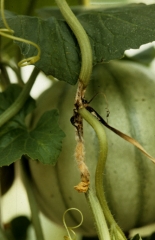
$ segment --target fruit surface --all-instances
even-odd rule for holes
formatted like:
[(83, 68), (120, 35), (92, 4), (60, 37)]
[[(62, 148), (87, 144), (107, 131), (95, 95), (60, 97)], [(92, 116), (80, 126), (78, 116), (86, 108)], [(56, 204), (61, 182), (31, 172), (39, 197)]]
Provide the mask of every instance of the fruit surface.
[[(87, 100), (91, 99), (96, 93), (99, 93), (90, 104), (106, 121), (107, 107), (110, 112), (108, 123), (112, 126), (134, 138), (139, 141), (142, 145), (151, 155), (155, 156), (155, 91), (155, 84), (154, 77), (147, 68), (135, 63), (119, 61), (112, 61), (111, 63), (96, 66), (86, 94)], [(55, 108), (59, 109), (60, 115), (60, 125), (66, 136), (63, 143), (63, 148), (57, 163), (55, 167), (44, 165), (34, 161), (30, 161), (29, 164), (32, 177), (33, 186), (40, 209), (52, 220), (62, 225), (62, 217), (65, 210), (71, 207), (76, 207), (82, 211), (84, 218), (83, 226), (79, 229), (85, 234), (90, 235), (96, 234), (92, 217), (84, 195), (77, 192), (72, 188), (80, 182), (80, 174), (77, 169), (76, 163), (74, 159), (75, 139), (74, 128), (70, 123), (70, 119), (73, 113), (73, 107), (76, 88), (63, 82), (57, 82), (52, 87), (42, 94), (38, 100), (38, 106), (32, 117), (34, 125), (44, 111)], [(117, 222), (124, 231), (153, 222), (155, 218), (155, 165), (133, 146), (109, 130), (105, 128), (108, 141), (108, 156), (104, 176), (105, 192), (108, 204)], [(94, 131), (85, 121), (84, 126), (84, 135), (86, 151), (86, 162), (91, 173), (91, 183), (94, 184), (95, 169), (98, 157), (98, 141)], [(80, 222), (80, 217), (78, 213), (71, 210), (68, 214), (67, 224), (70, 226), (76, 225)]]

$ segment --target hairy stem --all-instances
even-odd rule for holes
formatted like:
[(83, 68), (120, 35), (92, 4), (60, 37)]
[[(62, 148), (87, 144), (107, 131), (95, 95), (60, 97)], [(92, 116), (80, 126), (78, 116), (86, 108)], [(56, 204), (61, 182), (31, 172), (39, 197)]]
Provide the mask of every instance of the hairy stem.
[(89, 189), (86, 193), (85, 195), (90, 207), (95, 221), (95, 225), (98, 235), (99, 239), (102, 240), (109, 240), (111, 239), (110, 236), (108, 227), (100, 204), (96, 195), (93, 190), (94, 189)]
[(126, 239), (125, 235), (115, 221), (110, 211), (105, 197), (104, 190), (103, 181), (103, 177), (105, 166), (107, 154), (107, 145), (104, 141), (103, 132), (99, 131), (97, 127), (96, 128), (96, 129), (93, 127), (98, 137), (100, 148), (99, 157), (96, 169), (95, 179), (95, 183), (96, 193), (102, 208), (109, 226), (111, 228), (111, 232), (113, 236), (114, 234), (117, 240), (118, 239), (118, 235), (120, 240)]
[(29, 95), (31, 89), (39, 72), (40, 71), (36, 68), (35, 67), (28, 81), (25, 85), (22, 91), (15, 101), (5, 112), (0, 115), (0, 127), (1, 127), (8, 121), (13, 117), (20, 111), (27, 99)]
[(98, 162), (96, 170), (95, 181), (96, 192), (97, 198), (98, 198), (103, 212), (105, 216), (105, 218), (111, 231), (111, 234), (113, 237), (114, 235), (116, 240), (118, 239), (121, 240), (126, 239), (124, 234), (123, 233), (120, 228), (115, 221), (109, 209), (105, 196), (104, 192), (103, 179), (103, 174), (104, 172), (107, 155), (108, 148), (107, 143), (106, 135), (102, 124), (90, 113), (84, 108), (80, 108), (79, 111), (80, 115), (92, 126), (95, 131), (98, 138), (99, 144), (99, 155)]
[(88, 85), (90, 77), (92, 70), (92, 51), (89, 39), (83, 27), (80, 23), (76, 17), (73, 13), (65, 0), (55, 0), (61, 12), (67, 23), (70, 27), (76, 37), (80, 48), (81, 54), (81, 69), (79, 77), (79, 81), (81, 81), (83, 85), (84, 89)]

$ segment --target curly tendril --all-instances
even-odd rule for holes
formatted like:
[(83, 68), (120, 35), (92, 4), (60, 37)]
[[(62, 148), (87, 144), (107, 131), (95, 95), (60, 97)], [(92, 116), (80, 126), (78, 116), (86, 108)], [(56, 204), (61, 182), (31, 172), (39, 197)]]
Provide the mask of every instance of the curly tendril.
[[(63, 215), (63, 222), (64, 226), (66, 229), (68, 236), (64, 236), (64, 240), (76, 240), (76, 233), (72, 230), (75, 229), (81, 226), (83, 222), (83, 215), (81, 211), (79, 209), (75, 208), (70, 208), (66, 210)], [(67, 212), (72, 211), (74, 210), (80, 213), (81, 217), (81, 222), (77, 225), (72, 227), (68, 227), (66, 223), (65, 216)], [(73, 239), (71, 236), (71, 233), (73, 235)]]
[(14, 34), (14, 32), (9, 26), (6, 20), (4, 12), (4, 0), (1, 0), (1, 17), (4, 24), (5, 28), (1, 28), (0, 31), (0, 35), (10, 39), (18, 41), (29, 44), (37, 48), (38, 52), (39, 53), (35, 56), (30, 57), (26, 59), (21, 60), (18, 64), (19, 67), (21, 67), (36, 63), (40, 58), (41, 52), (40, 48), (37, 44), (33, 42), (22, 38), (16, 37), (10, 34)]

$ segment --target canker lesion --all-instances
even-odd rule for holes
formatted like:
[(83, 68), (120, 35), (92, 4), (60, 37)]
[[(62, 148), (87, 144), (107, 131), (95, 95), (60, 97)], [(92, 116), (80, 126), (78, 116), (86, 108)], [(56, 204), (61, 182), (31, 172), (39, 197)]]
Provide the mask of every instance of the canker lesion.
[(90, 174), (87, 166), (85, 162), (85, 151), (83, 135), (83, 119), (81, 115), (79, 114), (78, 110), (81, 108), (85, 107), (85, 104), (83, 100), (85, 96), (85, 89), (81, 81), (79, 81), (77, 90), (75, 98), (74, 108), (73, 111), (73, 115), (70, 120), (72, 125), (75, 127), (75, 137), (77, 144), (76, 143), (75, 153), (75, 157), (78, 168), (80, 170), (81, 176), (81, 182), (73, 188), (75, 189), (79, 192), (84, 193), (86, 193), (89, 187), (90, 183)]
[(90, 184), (90, 175), (87, 165), (85, 163), (85, 152), (84, 145), (82, 141), (78, 141), (76, 146), (75, 153), (75, 157), (77, 164), (78, 167), (80, 171), (81, 175), (81, 182), (76, 186), (73, 188), (75, 189), (79, 192), (83, 193), (87, 192), (88, 189)]

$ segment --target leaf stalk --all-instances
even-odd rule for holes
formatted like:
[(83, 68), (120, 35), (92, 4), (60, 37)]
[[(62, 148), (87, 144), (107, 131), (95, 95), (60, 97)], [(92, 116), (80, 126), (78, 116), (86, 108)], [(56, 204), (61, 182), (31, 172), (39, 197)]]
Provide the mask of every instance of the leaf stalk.
[(25, 85), (22, 91), (13, 104), (4, 112), (0, 115), (0, 127), (1, 127), (8, 121), (18, 113), (25, 103), (29, 95), (31, 89), (35, 81), (38, 74), (39, 74), (39, 70), (36, 68), (34, 68), (33, 72), (32, 72), (30, 77), (28, 81)]

